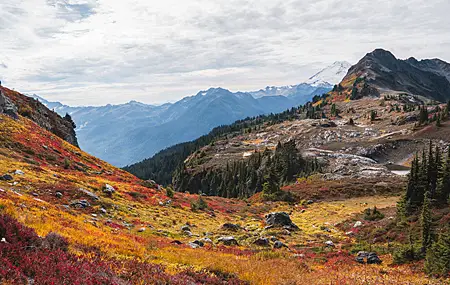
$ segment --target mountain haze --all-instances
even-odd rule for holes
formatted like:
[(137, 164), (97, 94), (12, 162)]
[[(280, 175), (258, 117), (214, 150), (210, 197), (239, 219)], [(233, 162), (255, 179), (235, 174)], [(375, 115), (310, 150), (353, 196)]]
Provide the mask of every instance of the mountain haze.
[(350, 65), (344, 62), (338, 62), (324, 69), (309, 79), (313, 84), (304, 83), (296, 85), (280, 87), (270, 87), (254, 92), (234, 92), (221, 88), (212, 88), (182, 99), (177, 102), (156, 106), (132, 101), (125, 104), (96, 107), (72, 107), (56, 102), (50, 102), (34, 94), (34, 96), (48, 107), (63, 116), (67, 113), (71, 115), (77, 126), (77, 133), (80, 145), (85, 150), (116, 166), (124, 166), (152, 156), (159, 151), (172, 145), (182, 142), (192, 140), (208, 132), (215, 127), (231, 123), (244, 118), (263, 114), (278, 113), (299, 105), (303, 104), (316, 95), (321, 95), (332, 89), (333, 85), (342, 79), (342, 69)]

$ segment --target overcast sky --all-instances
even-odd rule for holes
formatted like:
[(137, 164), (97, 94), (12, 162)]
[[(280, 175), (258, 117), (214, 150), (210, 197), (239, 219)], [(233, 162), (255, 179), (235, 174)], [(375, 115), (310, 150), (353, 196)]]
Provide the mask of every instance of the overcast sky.
[(56, 100), (73, 105), (95, 105), (136, 100), (147, 103), (161, 103), (176, 100), (209, 88), (219, 86), (235, 91), (257, 90), (268, 85), (283, 85), (299, 83), (320, 69), (336, 61), (355, 63), (365, 54), (378, 47), (390, 50), (398, 57), (439, 58), (450, 62), (450, 1), (386, 0), (377, 1), (369, 0), (350, 1), (336, 0), (282, 0), (30, 0), (0, 0), (0, 78), (5, 86), (27, 93), (35, 93), (51, 100)]

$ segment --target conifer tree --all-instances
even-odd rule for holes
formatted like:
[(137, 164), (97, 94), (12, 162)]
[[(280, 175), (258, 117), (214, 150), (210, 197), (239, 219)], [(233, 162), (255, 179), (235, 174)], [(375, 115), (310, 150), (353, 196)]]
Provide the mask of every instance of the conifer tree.
[(424, 200), (422, 208), (420, 220), (422, 235), (422, 251), (424, 252), (431, 246), (432, 242), (432, 222), (431, 201), (431, 194), (430, 192), (426, 192), (424, 196)]

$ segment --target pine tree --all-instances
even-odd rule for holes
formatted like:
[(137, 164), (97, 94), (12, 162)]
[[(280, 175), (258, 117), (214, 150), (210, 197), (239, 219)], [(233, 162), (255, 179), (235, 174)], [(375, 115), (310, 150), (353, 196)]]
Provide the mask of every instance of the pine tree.
[(443, 204), (447, 203), (449, 198), (450, 192), (450, 148), (449, 146), (447, 156), (444, 163), (443, 167), (441, 169), (440, 176), (437, 187), (436, 194), (436, 199), (439, 204)]
[(422, 236), (422, 252), (426, 252), (429, 247), (431, 246), (432, 242), (432, 222), (431, 201), (431, 194), (430, 192), (426, 192), (424, 196), (424, 200), (421, 213), (420, 221)]
[(429, 274), (446, 277), (450, 276), (450, 229), (448, 226), (439, 236), (437, 242), (435, 242), (427, 252), (425, 264), (425, 271)]

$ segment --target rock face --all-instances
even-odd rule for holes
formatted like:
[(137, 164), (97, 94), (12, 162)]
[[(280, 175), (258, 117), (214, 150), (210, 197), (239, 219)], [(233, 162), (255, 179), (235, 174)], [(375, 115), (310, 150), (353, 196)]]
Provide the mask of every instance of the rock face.
[(18, 114), (31, 120), (41, 127), (49, 131), (73, 145), (78, 147), (78, 143), (75, 131), (75, 125), (70, 116), (65, 116), (64, 118), (49, 109), (37, 100), (26, 96), (14, 91), (1, 86), (0, 87), (0, 114), (6, 114), (14, 118), (18, 118)]
[(5, 114), (15, 119), (18, 119), (18, 111), (16, 106), (11, 102), (9, 98), (5, 96), (1, 90), (0, 91), (0, 114)]
[(450, 64), (438, 59), (426, 60), (419, 61), (414, 58), (403, 60), (397, 59), (391, 52), (381, 49), (377, 49), (363, 57), (356, 65), (350, 68), (343, 82), (350, 78), (364, 78), (364, 86), (357, 89), (354, 100), (366, 96), (379, 96), (379, 93), (389, 91), (403, 92), (415, 95), (419, 95), (442, 102), (446, 102), (450, 97)]
[(287, 213), (283, 212), (274, 212), (267, 215), (266, 214), (265, 220), (267, 225), (271, 227), (281, 227), (290, 230), (298, 230), (298, 226), (294, 224), (291, 220), (289, 215)]

